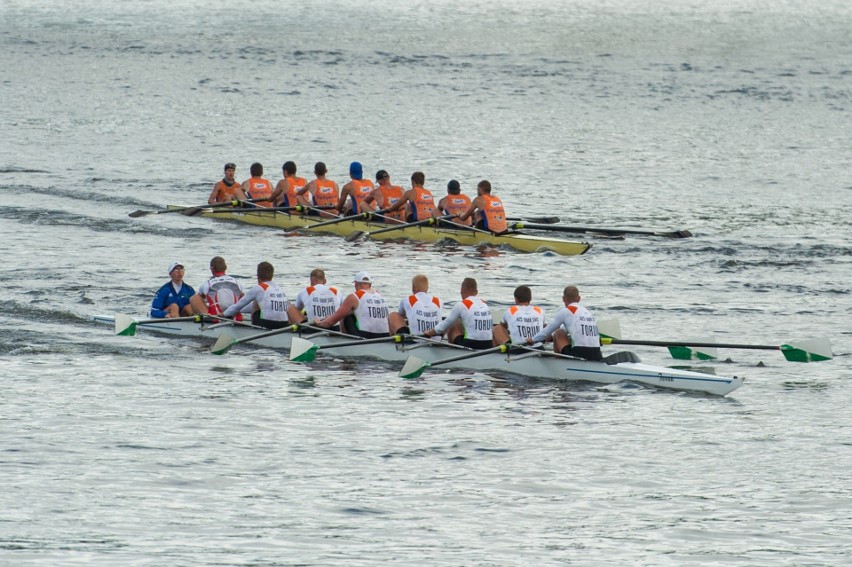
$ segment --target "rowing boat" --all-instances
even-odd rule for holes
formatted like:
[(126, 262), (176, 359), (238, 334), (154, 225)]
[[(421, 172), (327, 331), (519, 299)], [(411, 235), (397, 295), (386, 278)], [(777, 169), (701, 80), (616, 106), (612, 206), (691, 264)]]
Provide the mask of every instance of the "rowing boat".
[[(602, 362), (588, 361), (540, 351), (525, 351), (521, 353), (495, 353), (446, 364), (448, 367), (487, 372), (504, 372), (533, 378), (562, 381), (585, 381), (607, 384), (632, 382), (655, 387), (724, 396), (742, 385), (744, 377), (725, 377), (679, 369), (642, 364), (633, 353), (615, 353)], [(281, 333), (251, 341), (260, 346), (289, 351), (294, 335), (319, 345), (320, 351), (333, 349), (334, 355), (345, 358), (369, 358), (402, 364), (412, 355), (429, 362), (446, 360), (448, 355), (472, 350), (429, 339), (413, 338), (400, 342), (374, 343), (333, 348), (335, 344), (351, 342), (353, 337), (334, 335), (305, 329), (292, 333)], [(235, 339), (251, 337), (267, 330), (240, 323), (208, 321), (195, 322), (186, 320), (172, 321), (164, 320), (138, 322), (138, 329), (186, 337), (199, 337), (215, 340), (224, 334)], [(113, 316), (96, 316), (94, 321), (115, 325), (117, 319), (127, 318), (126, 314)]]
[[(394, 225), (358, 220), (348, 220), (311, 229), (311, 226), (329, 220), (324, 218), (271, 211), (248, 211), (244, 210), (236, 211), (212, 208), (201, 210), (200, 215), (212, 218), (242, 222), (262, 226), (273, 227), (287, 230), (304, 229), (311, 232), (339, 235), (344, 237), (357, 232), (370, 233), (371, 238), (384, 239), (407, 239), (427, 242), (452, 241), (462, 245), (477, 245), (483, 243), (498, 246), (507, 246), (522, 252), (535, 252), (550, 251), (566, 256), (581, 255), (590, 249), (590, 243), (566, 240), (552, 237), (538, 236), (517, 232), (497, 235), (479, 231), (433, 226), (414, 226), (386, 232), (377, 233), (378, 229), (388, 228)], [(187, 208), (179, 205), (168, 205), (168, 210)]]

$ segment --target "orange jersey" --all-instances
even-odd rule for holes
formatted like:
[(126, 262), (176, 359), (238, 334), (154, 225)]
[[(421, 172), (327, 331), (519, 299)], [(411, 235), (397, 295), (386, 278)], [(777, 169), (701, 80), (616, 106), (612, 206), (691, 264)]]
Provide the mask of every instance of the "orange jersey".
[(226, 184), (224, 178), (215, 184), (214, 188), (215, 202), (225, 202), (234, 200), (236, 196), (235, 191), (237, 186), (236, 181), (229, 186)]
[(415, 221), (424, 220), (430, 218), (435, 207), (433, 196), (429, 190), (422, 187), (417, 187), (413, 189), (414, 193), (414, 199), (409, 202), (411, 206), (411, 213)]
[(315, 182), (315, 187), (312, 193), (312, 199), (314, 206), (321, 207), (328, 206), (334, 208), (337, 206), (339, 198), (338, 191), (334, 182), (330, 180), (323, 180), (317, 179)]
[[(402, 186), (391, 185), (379, 186), (382, 198), (381, 208), (385, 209), (391, 207), (401, 199), (404, 193)], [(403, 222), (405, 221), (405, 212), (404, 208), (402, 208), (393, 212), (382, 214), (385, 217)]]
[[(444, 207), (442, 212), (446, 214), (460, 215), (466, 212), (469, 208), (472, 200), (466, 195), (458, 194), (460, 195), (449, 195), (443, 199), (443, 203)], [(468, 226), (472, 225), (472, 220), (470, 217), (464, 220), (461, 220), (457, 218), (450, 219), (451, 222)]]
[(354, 188), (352, 195), (354, 203), (352, 209), (352, 214), (357, 214), (362, 207), (363, 202), (373, 191), (375, 187), (372, 181), (367, 179), (360, 180), (351, 180)]
[(289, 207), (298, 205), (297, 196), (297, 191), (305, 186), (307, 182), (304, 178), (298, 177), (286, 177), (285, 179), (287, 183), (287, 190), (284, 194), (282, 204), (282, 206)]
[[(269, 199), (273, 193), (273, 188), (269, 180), (259, 177), (252, 177), (247, 181), (248, 187), (245, 192), (250, 199)], [(273, 204), (271, 200), (256, 202), (255, 206), (266, 207), (272, 207)]]
[(480, 211), (482, 216), (483, 227), (488, 230), (497, 233), (505, 232), (508, 226), (502, 202), (500, 199), (492, 195), (483, 195), (485, 202), (485, 207)]

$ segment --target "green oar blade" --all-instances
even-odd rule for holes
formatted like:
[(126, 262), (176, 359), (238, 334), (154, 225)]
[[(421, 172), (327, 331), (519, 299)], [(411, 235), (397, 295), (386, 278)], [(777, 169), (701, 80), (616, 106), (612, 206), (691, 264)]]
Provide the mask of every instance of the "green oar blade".
[(115, 334), (122, 336), (134, 336), (136, 331), (137, 321), (128, 315), (118, 313), (114, 315), (115, 329)]
[(216, 355), (222, 355), (226, 353), (233, 345), (237, 344), (237, 340), (227, 334), (222, 333), (212, 347), (211, 352)]
[(833, 358), (830, 342), (828, 338), (818, 338), (809, 340), (792, 342), (788, 344), (781, 345), (780, 349), (786, 360), (796, 362), (815, 362), (829, 360)]
[(409, 356), (405, 364), (399, 374), (401, 378), (411, 379), (420, 377), (425, 370), (430, 366), (430, 363), (415, 356)]
[(316, 357), (316, 353), (319, 348), (319, 345), (299, 337), (294, 337), (291, 343), (290, 358), (291, 361), (302, 362), (312, 362)]
[[(717, 348), (707, 346), (699, 347), (698, 346), (667, 346), (672, 358), (680, 360), (689, 360), (693, 359), (702, 360), (713, 360), (718, 358)], [(694, 343), (699, 344), (711, 344), (715, 342), (714, 337), (693, 338)]]

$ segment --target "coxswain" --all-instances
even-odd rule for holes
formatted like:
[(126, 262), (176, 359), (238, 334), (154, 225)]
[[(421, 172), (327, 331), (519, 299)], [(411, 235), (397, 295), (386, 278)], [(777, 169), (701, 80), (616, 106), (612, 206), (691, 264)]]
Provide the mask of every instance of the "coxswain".
[(486, 302), (477, 296), (478, 292), (477, 280), (469, 277), (463, 280), (460, 291), (462, 299), (459, 303), (455, 304), (449, 315), (433, 329), (424, 332), (423, 335), (427, 337), (446, 334), (449, 342), (477, 350), (487, 349), (502, 343), (497, 343), (494, 338), (492, 330), (493, 326), (493, 320), (491, 312)]
[(224, 177), (214, 185), (213, 189), (208, 199), (208, 204), (211, 204), (231, 201), (235, 199), (236, 195), (235, 191), (238, 186), (235, 181), (235, 170), (236, 168), (234, 163), (227, 163), (224, 167)]
[(183, 281), (185, 272), (183, 263), (175, 261), (169, 264), (168, 271), (170, 281), (165, 283), (157, 292), (152, 302), (150, 313), (151, 318), (176, 318), (182, 316), (189, 316), (193, 315), (190, 300), (196, 291)]
[(595, 318), (590, 311), (580, 304), (581, 297), (577, 286), (570, 285), (564, 288), (562, 300), (565, 306), (556, 313), (553, 320), (540, 332), (534, 336), (525, 339), (528, 344), (544, 341), (552, 336), (554, 344), (554, 352), (595, 361), (602, 360), (599, 334)]
[(490, 182), (486, 180), (481, 180), (477, 186), (477, 196), (471, 203), (470, 207), (462, 214), (458, 218), (459, 221), (463, 221), (475, 215), (475, 227), (480, 229), (485, 230), (498, 234), (506, 231), (508, 226), (504, 209), (502, 202), (499, 198), (491, 194), (492, 187)]
[(335, 313), (328, 317), (314, 320), (314, 325), (325, 328), (335, 325), (342, 321), (344, 329), (347, 333), (365, 338), (376, 338), (390, 336), (388, 320), (389, 310), (384, 297), (372, 287), (373, 280), (370, 274), (364, 270), (356, 274), (353, 281), (356, 290), (345, 298)]

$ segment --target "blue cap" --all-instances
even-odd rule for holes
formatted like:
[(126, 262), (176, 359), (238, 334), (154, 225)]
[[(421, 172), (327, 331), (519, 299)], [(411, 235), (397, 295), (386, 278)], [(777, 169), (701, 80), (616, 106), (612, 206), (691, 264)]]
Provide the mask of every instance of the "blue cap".
[(350, 176), (354, 178), (359, 180), (363, 178), (363, 170), (361, 162), (352, 162), (350, 165)]

